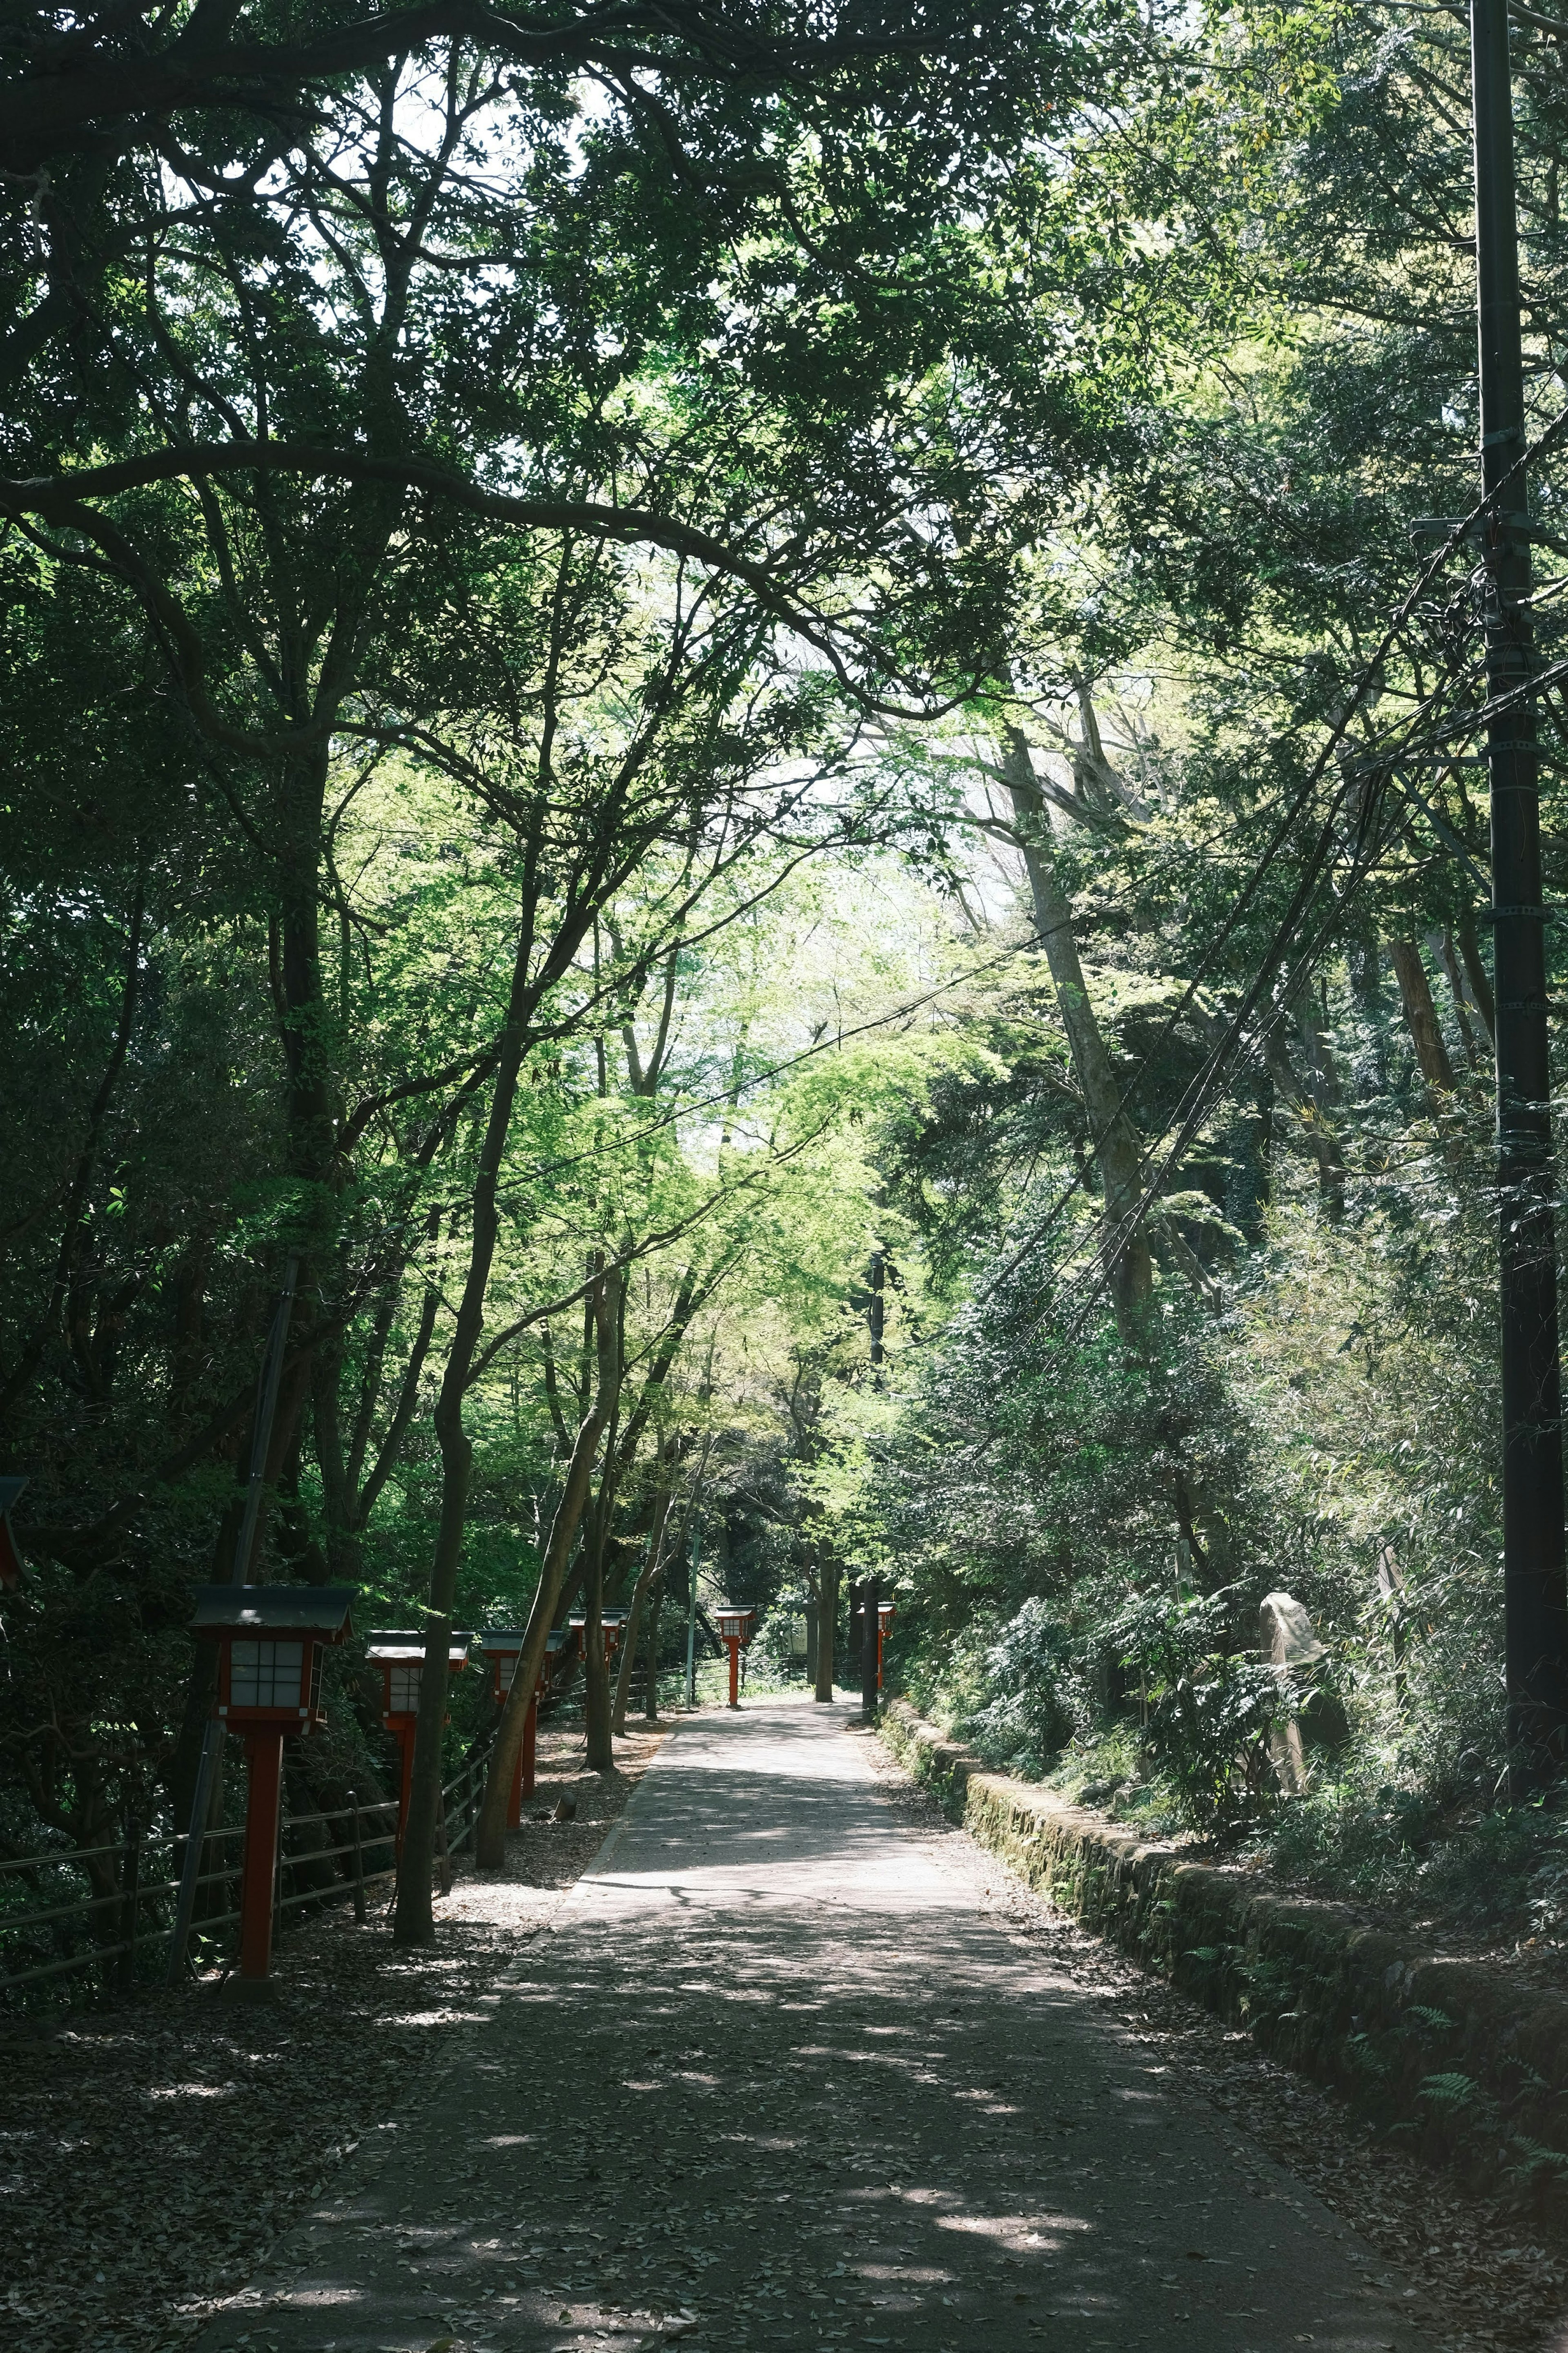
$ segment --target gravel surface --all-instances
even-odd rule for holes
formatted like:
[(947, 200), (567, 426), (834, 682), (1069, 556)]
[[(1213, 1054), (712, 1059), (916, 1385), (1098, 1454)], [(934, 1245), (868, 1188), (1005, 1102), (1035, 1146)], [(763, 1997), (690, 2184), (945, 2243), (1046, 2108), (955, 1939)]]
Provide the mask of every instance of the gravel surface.
[[(619, 1746), (620, 1769), (607, 1777), (582, 1769), (580, 1729), (541, 1728), (537, 1788), (502, 1877), (479, 1879), (459, 1860), (450, 1898), (437, 1902), (438, 1943), (426, 1953), (395, 1953), (387, 1928), (390, 1882), (374, 1890), (363, 1929), (345, 1903), (285, 1932), (275, 1958), (276, 2000), (263, 2006), (232, 2005), (204, 1989), (145, 1991), (110, 2010), (76, 2013), (56, 2029), (0, 2031), (0, 2344), (7, 2353), (153, 2353), (186, 2345), (206, 2318), (264, 2263), (268, 2247), (353, 2152), (395, 2143), (448, 2059), (454, 2028), (484, 2014), (475, 2005), (527, 1937), (539, 1933), (600, 1844), (663, 1737), (637, 1732)], [(542, 1820), (563, 1796), (577, 1809), (574, 1821)]]

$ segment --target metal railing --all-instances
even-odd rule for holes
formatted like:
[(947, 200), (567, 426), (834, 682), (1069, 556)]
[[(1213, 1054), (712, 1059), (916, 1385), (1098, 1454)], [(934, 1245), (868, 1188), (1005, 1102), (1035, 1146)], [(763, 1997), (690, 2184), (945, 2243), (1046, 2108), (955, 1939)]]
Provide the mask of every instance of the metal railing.
[[(165, 1831), (149, 1835), (132, 1822), (124, 1840), (85, 1848), (51, 1850), (0, 1861), (0, 2003), (26, 1988), (94, 1970), (102, 1972), (102, 1991), (131, 1990), (141, 1949), (167, 1942), (179, 1881), (176, 1861), (185, 1839)], [(282, 1816), (275, 1887), (275, 1917), (353, 1898), (357, 1921), (366, 1919), (367, 1889), (395, 1879), (396, 1799), (362, 1800), (351, 1790), (343, 1807)], [(488, 1768), (489, 1741), (476, 1745), (441, 1791), (437, 1824), (437, 1857), (441, 1894), (450, 1893), (452, 1857), (472, 1844)], [(197, 1916), (194, 1936), (209, 1941), (238, 1925), (237, 1891), (245, 1827), (242, 1821), (206, 1831), (197, 1893), (220, 1888), (224, 1908)], [(7, 1874), (82, 1872), (94, 1863), (117, 1883), (105, 1891), (12, 1912), (4, 1904)], [(38, 1952), (41, 1935), (58, 1944), (68, 1928), (94, 1930), (107, 1913), (107, 1936), (90, 1934), (71, 1950), (27, 1961), (28, 1947)], [(23, 1966), (5, 1967), (14, 1956)]]

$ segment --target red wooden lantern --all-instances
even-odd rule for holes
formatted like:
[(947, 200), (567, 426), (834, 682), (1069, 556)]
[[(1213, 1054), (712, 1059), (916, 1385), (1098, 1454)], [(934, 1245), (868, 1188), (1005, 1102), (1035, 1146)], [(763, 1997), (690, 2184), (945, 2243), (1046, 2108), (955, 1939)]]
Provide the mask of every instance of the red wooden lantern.
[(756, 1612), (753, 1607), (722, 1605), (714, 1612), (718, 1630), (728, 1647), (730, 1662), (729, 1707), (739, 1708), (740, 1655), (742, 1648), (749, 1647), (755, 1627)]
[(877, 1680), (879, 1692), (882, 1687), (883, 1648), (888, 1631), (894, 1621), (897, 1608), (892, 1600), (884, 1600), (878, 1603), (878, 1651)]
[[(530, 1698), (510, 1794), (507, 1820), (507, 1828), (515, 1829), (521, 1826), (521, 1805), (523, 1798), (533, 1794), (536, 1783), (536, 1746), (538, 1701), (548, 1673), (547, 1663), (542, 1663), (541, 1672)], [(491, 1630), (480, 1636), (479, 1647), (491, 1665), (493, 1695), (499, 1712), (509, 1695), (526, 1640), (526, 1630)]]
[(248, 1771), (240, 1923), (240, 1974), (242, 1980), (262, 1980), (268, 1976), (272, 1935), (274, 1883), (279, 1827), (282, 1744), (285, 1735), (311, 1733), (325, 1723), (319, 1694), (325, 1648), (341, 1644), (349, 1631), (353, 1588), (223, 1585), (197, 1588), (195, 1628), (216, 1637), (218, 1647), (216, 1716), (246, 1740)]
[[(425, 1639), (417, 1630), (376, 1630), (368, 1635), (367, 1662), (381, 1670), (384, 1689), (383, 1725), (397, 1742), (400, 1753), (400, 1785), (395, 1850), (400, 1856), (409, 1802), (420, 1682), (425, 1654)], [(448, 1672), (457, 1672), (467, 1666), (471, 1636), (454, 1632), (448, 1651)]]
[(29, 1482), (25, 1476), (0, 1477), (0, 1588), (14, 1589), (21, 1583), (22, 1565), (10, 1523), (10, 1514)]
[[(600, 1618), (605, 1661), (615, 1655), (626, 1622), (627, 1612), (623, 1611), (606, 1611)], [(577, 1657), (581, 1662), (586, 1659), (586, 1613), (574, 1613), (567, 1620), (567, 1630), (575, 1641)]]

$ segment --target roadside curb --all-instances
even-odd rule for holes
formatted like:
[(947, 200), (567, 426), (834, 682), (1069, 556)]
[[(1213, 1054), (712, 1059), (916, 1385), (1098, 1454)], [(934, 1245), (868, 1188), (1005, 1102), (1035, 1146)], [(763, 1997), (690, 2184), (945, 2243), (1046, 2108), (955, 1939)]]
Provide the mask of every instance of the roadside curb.
[(1055, 1905), (1228, 2021), (1245, 2026), (1273, 2057), (1336, 2087), (1384, 2131), (1498, 2192), (1528, 2195), (1568, 2213), (1568, 1995), (1513, 1983), (1479, 1963), (1418, 1951), (1331, 1904), (1258, 1891), (1243, 1873), (1191, 1862), (1041, 1788), (994, 1774), (899, 1700), (889, 1701), (879, 1723), (884, 1741), (914, 1780), (932, 1789), (948, 1813)]

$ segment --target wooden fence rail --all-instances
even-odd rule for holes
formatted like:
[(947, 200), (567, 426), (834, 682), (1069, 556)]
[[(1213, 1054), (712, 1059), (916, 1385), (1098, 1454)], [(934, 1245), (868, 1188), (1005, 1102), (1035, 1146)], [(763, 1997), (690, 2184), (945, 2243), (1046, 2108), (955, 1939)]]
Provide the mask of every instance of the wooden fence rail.
[[(149, 1835), (132, 1827), (124, 1840), (75, 1850), (50, 1850), (0, 1861), (0, 1874), (84, 1869), (90, 1862), (111, 1871), (119, 1883), (110, 1891), (14, 1912), (5, 1910), (0, 1877), (0, 1963), (43, 1931), (58, 1942), (66, 1923), (92, 1927), (100, 1914), (119, 1912), (110, 1939), (90, 1935), (79, 1948), (18, 1968), (0, 1968), (0, 2004), (25, 1988), (102, 1968), (106, 1989), (132, 1988), (137, 1952), (168, 1938), (179, 1879), (173, 1862), (184, 1839), (168, 1831)], [(366, 1868), (366, 1857), (395, 1847), (397, 1801), (390, 1799), (362, 1801), (351, 1791), (348, 1805), (301, 1815), (285, 1815), (280, 1831), (275, 1904), (278, 1914), (353, 1898), (357, 1918), (364, 1919), (366, 1888), (396, 1878), (394, 1863)], [(472, 1750), (441, 1792), (438, 1842), (442, 1893), (450, 1891), (450, 1856), (471, 1845), (488, 1767), (489, 1741)], [(232, 1889), (237, 1883), (244, 1824), (222, 1825), (206, 1832), (198, 1889)], [(197, 1918), (196, 1934), (205, 1939), (237, 1926), (240, 1915), (231, 1898), (229, 1908)], [(154, 1857), (167, 1858), (163, 1873), (147, 1873)], [(300, 1844), (300, 1833), (322, 1832), (315, 1842)]]

